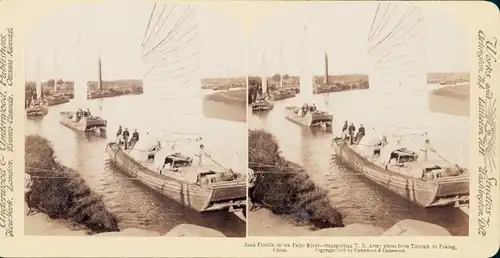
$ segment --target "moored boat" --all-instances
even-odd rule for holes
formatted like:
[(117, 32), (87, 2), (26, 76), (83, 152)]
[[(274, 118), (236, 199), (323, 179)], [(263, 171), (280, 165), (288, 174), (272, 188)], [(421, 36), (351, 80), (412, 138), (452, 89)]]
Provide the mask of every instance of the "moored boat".
[[(108, 143), (106, 151), (112, 163), (118, 166), (124, 173), (163, 195), (187, 207), (199, 212), (226, 210), (233, 212), (244, 210), (246, 207), (246, 180), (243, 175), (235, 173), (232, 170), (208, 165), (193, 164), (193, 159), (185, 154), (169, 148), (163, 148), (158, 144), (148, 148), (150, 152), (146, 152), (136, 149), (136, 147), (132, 150), (124, 150), (123, 146), (116, 143)], [(153, 147), (155, 150), (152, 154)]]
[(382, 144), (385, 140), (373, 144), (355, 143), (351, 145), (344, 139), (338, 137), (333, 140), (333, 145), (336, 155), (342, 162), (350, 167), (356, 172), (361, 174), (383, 188), (395, 193), (409, 201), (413, 202), (421, 206), (426, 207), (453, 205), (461, 206), (469, 203), (469, 175), (467, 170), (456, 165), (452, 165), (442, 161), (436, 160), (431, 160), (421, 157), (415, 152), (403, 147), (400, 143), (395, 145), (387, 144)]
[(61, 104), (66, 103), (68, 103), (70, 100), (70, 98), (65, 95), (61, 94), (56, 94), (58, 95), (54, 95), (46, 97), (46, 99), (48, 106), (52, 106)]
[(314, 110), (313, 111), (309, 110), (305, 111), (301, 108), (296, 106), (289, 106), (285, 108), (285, 117), (290, 120), (301, 125), (311, 127), (315, 127), (323, 125), (327, 127), (332, 127), (333, 115), (330, 114), (324, 111)]
[(85, 132), (98, 130), (105, 131), (107, 126), (107, 120), (100, 118), (102, 117), (94, 116), (88, 111), (79, 111), (75, 112), (68, 111), (64, 112), (60, 112), (60, 123), (75, 130), (81, 131)]
[(48, 108), (47, 104), (42, 101), (41, 103), (34, 104), (26, 108), (26, 115), (30, 117), (41, 116), (46, 116), (44, 115), (48, 114)]
[(259, 100), (251, 104), (252, 111), (255, 112), (262, 112), (272, 110), (274, 106), (272, 103), (266, 100)]
[(291, 89), (287, 90), (280, 89), (280, 90), (275, 91), (270, 93), (270, 99), (274, 100), (275, 101), (287, 99), (295, 97), (296, 95), (295, 91)]

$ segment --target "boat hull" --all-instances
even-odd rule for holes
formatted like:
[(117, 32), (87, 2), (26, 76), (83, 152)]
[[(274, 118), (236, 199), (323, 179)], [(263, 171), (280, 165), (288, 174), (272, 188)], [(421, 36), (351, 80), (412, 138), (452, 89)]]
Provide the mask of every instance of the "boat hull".
[(84, 117), (82, 118), (78, 121), (73, 120), (72, 116), (75, 116), (74, 112), (61, 112), (60, 115), (60, 123), (66, 126), (75, 130), (86, 132), (98, 130), (105, 131), (107, 126), (107, 121), (103, 119), (97, 118), (90, 118)]
[(70, 100), (70, 98), (66, 98), (50, 99), (51, 98), (47, 99), (48, 106), (60, 105), (61, 104), (68, 103)]
[(284, 94), (272, 93), (270, 94), (270, 98), (275, 101), (287, 99), (292, 98), (296, 96), (296, 94), (292, 92), (291, 92)]
[(272, 110), (274, 106), (272, 103), (266, 101), (265, 103), (253, 103), (251, 106), (253, 112), (263, 112)]
[[(322, 124), (326, 125), (327, 127), (331, 127), (333, 119), (333, 115), (322, 113), (313, 113), (309, 112), (305, 115), (301, 114), (300, 108), (296, 107), (286, 107), (285, 110), (285, 117), (289, 120), (294, 122), (298, 124), (310, 127), (320, 126)], [(294, 111), (299, 110), (298, 114)]]
[(152, 171), (135, 160), (126, 152), (121, 147), (114, 143), (107, 143), (106, 151), (111, 162), (117, 166), (122, 171), (129, 176), (157, 192), (187, 207), (199, 212), (223, 210), (234, 211), (246, 209), (246, 186), (245, 181), (233, 182), (229, 182), (212, 186), (201, 186), (194, 183), (184, 182), (168, 176)]
[(39, 106), (35, 106), (26, 108), (26, 114), (29, 118), (30, 117), (44, 116), (48, 114), (48, 107), (44, 106), (45, 105), (41, 105)]
[(430, 181), (419, 178), (410, 177), (381, 167), (373, 163), (360, 155), (355, 151), (343, 139), (335, 138), (333, 144), (335, 153), (343, 162), (357, 173), (361, 174), (378, 185), (408, 200), (426, 208), (428, 207), (454, 205), (458, 203), (468, 203), (469, 197), (469, 177), (441, 178)]

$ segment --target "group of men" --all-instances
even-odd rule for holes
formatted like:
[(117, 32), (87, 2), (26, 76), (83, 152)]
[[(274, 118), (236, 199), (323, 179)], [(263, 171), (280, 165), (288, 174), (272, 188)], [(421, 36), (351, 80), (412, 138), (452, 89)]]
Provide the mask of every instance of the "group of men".
[(135, 128), (132, 136), (129, 141), (130, 134), (128, 128), (126, 128), (123, 130), (121, 124), (116, 134), (117, 139), (116, 140), (118, 144), (124, 143), (124, 150), (131, 149), (132, 149), (139, 140), (139, 134)]
[(312, 112), (317, 111), (316, 105), (314, 103), (310, 106), (306, 103), (305, 103), (302, 108), (302, 116), (305, 116), (308, 112)]
[(349, 124), (346, 120), (342, 128), (342, 135), (344, 140), (348, 139), (350, 144), (359, 143), (366, 133), (362, 123), (361, 125), (360, 123), (360, 128), (359, 126), (358, 131), (355, 136), (355, 134), (356, 128), (352, 122)]
[(91, 117), (92, 115), (90, 111), (91, 110), (87, 108), (87, 110), (83, 111), (80, 107), (75, 114), (76, 114), (76, 119), (77, 123), (82, 117)]

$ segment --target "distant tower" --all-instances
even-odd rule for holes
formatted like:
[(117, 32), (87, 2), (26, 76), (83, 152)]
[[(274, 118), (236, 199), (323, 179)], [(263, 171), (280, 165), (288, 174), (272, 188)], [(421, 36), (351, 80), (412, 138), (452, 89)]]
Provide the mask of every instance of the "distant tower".
[(326, 52), (325, 53), (325, 75), (324, 82), (327, 86), (329, 82), (329, 80), (328, 76), (329, 78), (328, 63), (328, 56)]
[(101, 92), (103, 90), (102, 79), (101, 61), (100, 57), (99, 56), (98, 61), (98, 87)]

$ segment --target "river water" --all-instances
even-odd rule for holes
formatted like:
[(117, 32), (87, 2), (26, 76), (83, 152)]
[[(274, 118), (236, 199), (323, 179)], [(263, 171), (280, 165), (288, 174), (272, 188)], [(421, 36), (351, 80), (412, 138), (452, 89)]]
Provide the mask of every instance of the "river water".
[[(99, 115), (108, 120), (108, 131), (104, 137), (93, 133), (78, 132), (59, 124), (59, 111), (76, 111), (77, 106), (73, 101), (61, 105), (49, 107), (49, 112), (45, 117), (38, 119), (26, 119), (25, 133), (41, 135), (51, 141), (58, 159), (63, 164), (79, 171), (92, 189), (103, 196), (104, 203), (118, 217), (120, 229), (137, 228), (154, 231), (164, 234), (177, 225), (187, 223), (212, 228), (220, 231), (229, 237), (243, 237), (246, 233), (246, 224), (229, 212), (212, 212), (200, 214), (189, 210), (178, 204), (129, 179), (121, 173), (107, 169), (105, 165), (107, 157), (105, 153), (106, 143), (112, 140), (119, 125), (130, 128), (129, 130), (137, 129), (143, 140), (146, 132), (155, 137), (170, 140), (193, 138), (201, 135), (206, 149), (218, 163), (226, 167), (230, 167), (243, 174), (246, 168), (246, 146), (247, 128), (245, 123), (206, 118), (200, 115), (200, 111), (186, 105), (186, 99), (151, 98), (146, 95), (129, 95), (88, 101), (87, 106), (81, 108), (90, 108), (94, 115)], [(202, 102), (202, 97), (197, 97), (194, 101)], [(212, 110), (211, 112), (224, 112), (224, 110)], [(221, 132), (225, 137), (221, 141)], [(213, 93), (208, 91), (204, 94)]]
[[(288, 105), (299, 105), (299, 96), (295, 98), (274, 102), (274, 109), (267, 114), (257, 115), (249, 115), (249, 128), (264, 129), (274, 135), (279, 142), (283, 155), (289, 160), (302, 165), (317, 184), (328, 192), (332, 202), (341, 212), (345, 216), (344, 223), (349, 224), (358, 223), (375, 225), (387, 229), (399, 221), (405, 219), (414, 219), (430, 222), (443, 226), (453, 235), (468, 235), (468, 216), (458, 209), (452, 207), (424, 209), (408, 202), (402, 198), (374, 184), (346, 169), (340, 169), (333, 159), (333, 151), (331, 147), (332, 133), (300, 126), (289, 121), (284, 116), (284, 107)], [(318, 95), (313, 96), (315, 103), (319, 109), (326, 109), (334, 115), (333, 134), (340, 130), (345, 120), (353, 121), (357, 127), (363, 122), (368, 131), (369, 121), (390, 121), (392, 111), (388, 110), (398, 108), (406, 111), (409, 117), (415, 117), (411, 125), (406, 125), (405, 130), (413, 128), (424, 129), (431, 136), (434, 148), (448, 161), (468, 167), (469, 135), (469, 120), (467, 116), (451, 115), (447, 110), (456, 110), (456, 102), (446, 97), (434, 96), (431, 100), (426, 92), (427, 101), (422, 99), (420, 105), (386, 106), (386, 111), (382, 108), (366, 105), (373, 102), (368, 91), (360, 90)], [(434, 105), (441, 105), (437, 109)]]

